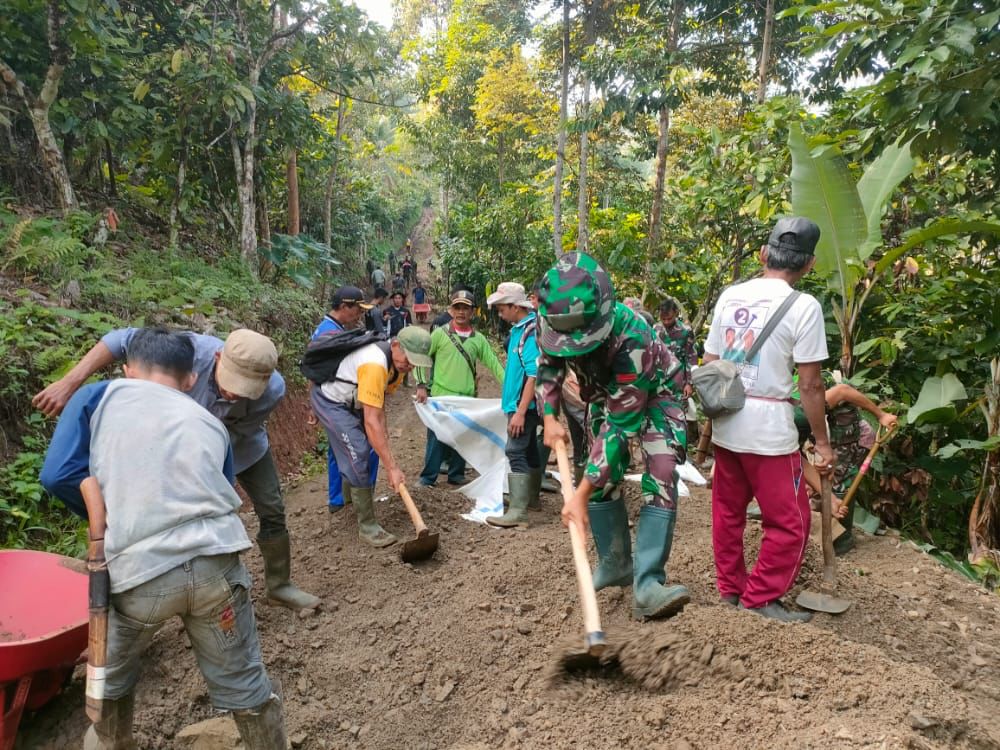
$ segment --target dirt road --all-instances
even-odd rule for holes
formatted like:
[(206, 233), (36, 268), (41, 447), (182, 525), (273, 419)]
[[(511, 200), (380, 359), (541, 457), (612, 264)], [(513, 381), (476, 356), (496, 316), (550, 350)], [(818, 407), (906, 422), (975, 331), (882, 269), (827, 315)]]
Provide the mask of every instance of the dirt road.
[[(580, 632), (568, 538), (558, 522), (556, 495), (548, 495), (528, 531), (500, 531), (465, 522), (457, 516), (468, 506), (461, 495), (441, 489), (414, 491), (429, 526), (442, 534), (436, 560), (416, 567), (401, 564), (396, 549), (374, 551), (358, 542), (352, 510), (330, 516), (325, 508), (325, 474), (288, 491), (297, 581), (324, 599), (323, 609), (307, 618), (257, 602), (266, 665), (283, 686), (290, 737), (296, 747), (396, 749), (521, 748), (992, 748), (1000, 747), (1000, 601), (952, 574), (895, 537), (864, 538), (840, 567), (840, 591), (856, 605), (842, 617), (817, 616), (809, 626), (782, 625), (718, 604), (713, 583), (708, 492), (697, 490), (682, 502), (669, 576), (691, 587), (693, 603), (674, 620), (637, 626), (629, 622), (629, 592), (605, 591), (598, 594), (607, 630), (679, 635), (698, 644), (699, 657), (713, 666), (688, 670), (680, 682), (652, 692), (624, 678), (584, 679), (551, 688), (544, 677), (559, 640)], [(142, 748), (189, 747), (176, 736), (183, 727), (212, 716), (204, 686), (178, 622), (164, 628), (148, 654), (137, 700), (136, 732)], [(58, 750), (77, 746), (85, 726), (80, 675), (63, 697), (25, 722), (19, 747)], [(415, 479), (422, 462), (424, 433), (405, 389), (390, 400), (390, 427), (405, 470)], [(377, 507), (384, 525), (402, 538), (413, 532), (401, 503), (395, 497)], [(817, 584), (819, 553), (811, 548), (799, 585)], [(246, 555), (256, 581), (261, 579), (260, 557), (255, 550)], [(760, 537), (757, 525), (747, 533), (752, 549)], [(243, 516), (253, 536), (257, 519)]]

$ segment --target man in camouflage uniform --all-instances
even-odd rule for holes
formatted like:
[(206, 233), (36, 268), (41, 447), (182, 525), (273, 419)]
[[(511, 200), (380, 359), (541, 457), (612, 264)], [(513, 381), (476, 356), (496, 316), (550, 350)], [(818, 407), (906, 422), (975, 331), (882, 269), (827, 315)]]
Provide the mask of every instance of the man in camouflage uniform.
[[(890, 429), (896, 426), (898, 420), (896, 416), (885, 411), (848, 383), (842, 382), (838, 383), (831, 372), (823, 370), (822, 375), (825, 388), (826, 417), (830, 443), (836, 455), (836, 463), (832, 475), (832, 492), (834, 496), (834, 510), (845, 530), (834, 541), (834, 551), (839, 556), (844, 555), (856, 545), (853, 535), (853, 514), (840, 510), (839, 499), (844, 496), (857, 476), (870, 448), (865, 433), (870, 431), (861, 416), (860, 410), (865, 410), (874, 416), (882, 427)], [(794, 418), (801, 445), (812, 436), (810, 428), (802, 406), (795, 406)], [(807, 482), (814, 491), (819, 493), (819, 475), (809, 465), (804, 472)], [(797, 388), (792, 398), (798, 398)]]
[[(633, 615), (641, 619), (675, 615), (689, 600), (688, 590), (682, 585), (666, 585), (665, 565), (670, 552), (677, 511), (677, 463), (684, 460), (686, 445), (684, 414), (673, 389), (682, 367), (643, 319), (616, 299), (608, 275), (592, 257), (581, 252), (563, 255), (544, 276), (539, 291), (539, 348), (537, 394), (543, 405), (544, 441), (551, 447), (568, 436), (558, 420), (563, 382), (569, 369), (578, 377), (582, 400), (589, 405), (589, 421), (594, 439), (587, 468), (572, 500), (564, 504), (563, 521), (592, 529), (600, 560), (594, 574), (594, 589), (633, 584)], [(638, 436), (646, 465), (641, 484), (644, 499), (636, 529), (636, 550), (633, 564), (627, 512), (619, 488), (629, 463), (629, 439)]]
[(697, 364), (697, 356), (694, 332), (688, 325), (679, 319), (679, 305), (676, 299), (667, 296), (659, 305), (659, 321), (654, 327), (654, 332), (667, 346), (675, 357), (682, 363), (681, 378), (683, 385), (683, 395), (685, 399), (690, 398), (693, 392), (693, 387), (691, 383), (691, 371)]

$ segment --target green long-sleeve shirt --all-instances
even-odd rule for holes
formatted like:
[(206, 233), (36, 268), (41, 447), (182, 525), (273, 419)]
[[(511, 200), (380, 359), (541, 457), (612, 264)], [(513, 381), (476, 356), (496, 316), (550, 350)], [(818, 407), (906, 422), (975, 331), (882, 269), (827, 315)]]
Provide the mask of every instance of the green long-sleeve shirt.
[[(431, 381), (430, 395), (434, 397), (443, 396), (475, 396), (476, 389), (474, 376), (465, 359), (448, 336), (449, 327), (441, 327), (434, 330), (431, 336), (431, 346), (429, 354), (434, 360), (432, 375), (424, 368), (417, 368), (417, 382), (424, 383)], [(504, 377), (504, 369), (485, 337), (477, 331), (463, 339), (455, 334), (463, 342), (463, 347), (474, 363), (481, 362), (490, 370), (498, 382), (502, 385)]]

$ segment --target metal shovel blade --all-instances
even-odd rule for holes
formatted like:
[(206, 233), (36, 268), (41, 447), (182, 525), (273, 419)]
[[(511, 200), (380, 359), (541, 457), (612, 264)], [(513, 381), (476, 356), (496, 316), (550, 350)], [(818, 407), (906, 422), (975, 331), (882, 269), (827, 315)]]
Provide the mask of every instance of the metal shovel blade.
[(425, 528), (416, 539), (404, 543), (400, 550), (401, 560), (408, 563), (425, 560), (431, 558), (439, 547), (439, 534), (436, 533), (432, 534)]
[(803, 609), (837, 615), (845, 612), (852, 606), (852, 602), (848, 600), (839, 598), (829, 594), (811, 591), (802, 591), (796, 599), (796, 604)]

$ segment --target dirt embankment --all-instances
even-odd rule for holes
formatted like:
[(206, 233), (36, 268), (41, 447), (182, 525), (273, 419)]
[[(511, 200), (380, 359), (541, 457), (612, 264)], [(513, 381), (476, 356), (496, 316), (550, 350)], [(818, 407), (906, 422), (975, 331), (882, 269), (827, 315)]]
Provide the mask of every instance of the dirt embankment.
[[(325, 508), (325, 477), (316, 477), (288, 491), (296, 582), (324, 598), (323, 608), (310, 618), (262, 604), (259, 584), (254, 592), (265, 662), (284, 687), (289, 735), (303, 749), (629, 748), (682, 750), (717, 748), (970, 748), (1000, 748), (1000, 602), (893, 537), (864, 538), (840, 566), (838, 591), (855, 605), (839, 618), (819, 614), (809, 625), (782, 625), (719, 604), (714, 587), (708, 492), (699, 489), (683, 500), (669, 576), (691, 588), (693, 603), (674, 620), (636, 625), (629, 619), (631, 591), (601, 591), (598, 596), (609, 638), (639, 651), (622, 657), (646, 665), (646, 685), (621, 675), (583, 677), (552, 685), (546, 675), (561, 644), (582, 632), (568, 539), (558, 520), (559, 499), (548, 494), (528, 531), (499, 531), (459, 519), (467, 504), (461, 495), (438, 488), (413, 492), (429, 526), (442, 535), (436, 559), (418, 566), (402, 565), (394, 548), (376, 551), (358, 542), (353, 510), (330, 516)], [(164, 627), (146, 656), (137, 698), (136, 730), (142, 748), (188, 748), (178, 734), (186, 726), (214, 715), (179, 622)], [(19, 747), (54, 750), (77, 746), (85, 728), (81, 680), (78, 675), (64, 696), (25, 722)], [(423, 461), (424, 433), (410, 404), (411, 391), (403, 390), (390, 400), (390, 425), (404, 471), (415, 478)], [(377, 505), (384, 525), (403, 539), (413, 532), (398, 498)], [(817, 586), (821, 569), (819, 550), (811, 547), (797, 589)], [(261, 580), (260, 556), (253, 550), (245, 556), (257, 582)], [(749, 557), (759, 544), (760, 527), (752, 524), (747, 533)], [(287, 438), (277, 418), (272, 428), (276, 443)], [(257, 521), (249, 512), (243, 516), (252, 534)], [(628, 498), (633, 515), (639, 498)]]

